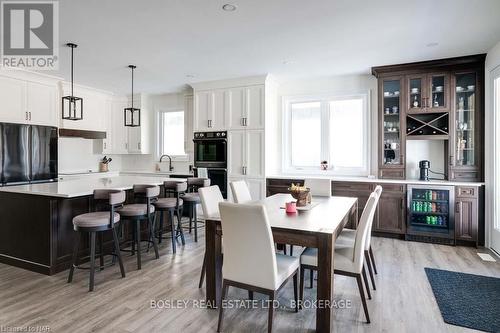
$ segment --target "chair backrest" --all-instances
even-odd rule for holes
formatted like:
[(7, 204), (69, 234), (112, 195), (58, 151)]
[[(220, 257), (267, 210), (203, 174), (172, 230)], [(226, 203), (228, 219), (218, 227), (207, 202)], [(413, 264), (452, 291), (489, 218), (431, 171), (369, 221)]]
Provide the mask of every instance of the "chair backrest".
[(202, 187), (206, 187), (210, 186), (211, 182), (210, 179), (206, 178), (196, 177), (189, 177), (188, 179), (187, 177), (187, 182), (188, 192), (197, 192), (198, 189)]
[(305, 187), (309, 188), (312, 196), (331, 196), (332, 191), (331, 190), (331, 180), (327, 179), (322, 179), (308, 178), (307, 180), (306, 178), (304, 183)]
[(125, 192), (121, 190), (111, 189), (96, 189), (93, 193), (94, 200), (112, 206), (114, 206), (122, 204), (126, 200), (126, 196)]
[(224, 201), (221, 191), (217, 185), (207, 187), (203, 187), (198, 190), (202, 206), (203, 214), (205, 219), (212, 217), (220, 217), (219, 208), (219, 203)]
[(224, 244), (224, 252), (223, 277), (230, 280), (255, 286), (268, 289), (276, 289), (278, 284), (277, 271), (277, 265), (274, 242), (271, 229), (266, 211), (263, 204), (239, 204), (224, 202), (219, 203)]
[(150, 199), (158, 196), (160, 192), (160, 190), (159, 186), (155, 185), (145, 185), (139, 184), (137, 185), (133, 185), (133, 189), (134, 195), (138, 194), (142, 195), (147, 198)]
[(166, 180), (168, 181), (164, 181), (164, 185), (165, 193), (169, 192), (174, 193), (181, 193), (187, 191), (187, 182), (182, 182), (171, 180)]
[(248, 186), (244, 180), (240, 180), (238, 181), (234, 181), (230, 183), (231, 191), (232, 191), (233, 201), (236, 203), (245, 203), (253, 200), (252, 199)]
[(354, 247), (353, 260), (355, 265), (356, 273), (360, 273), (362, 269), (363, 265), (364, 252), (365, 248), (366, 241), (368, 234), (368, 230), (370, 225), (373, 221), (374, 215), (378, 201), (378, 197), (375, 193), (371, 193), (360, 218), (360, 221), (357, 228)]
[[(368, 233), (365, 244), (365, 250), (369, 250), (371, 245), (372, 232), (373, 220), (375, 219), (372, 219), (372, 222), (369, 224)], [(376, 210), (377, 209), (379, 200), (383, 190), (382, 186), (378, 185), (377, 185), (373, 193), (375, 193), (377, 196), (378, 197), (377, 202), (375, 209)]]

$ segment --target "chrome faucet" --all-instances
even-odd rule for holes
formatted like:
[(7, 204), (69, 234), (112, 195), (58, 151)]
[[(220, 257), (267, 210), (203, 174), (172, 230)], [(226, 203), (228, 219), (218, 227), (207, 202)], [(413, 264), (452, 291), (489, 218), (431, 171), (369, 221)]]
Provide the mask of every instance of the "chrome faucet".
[(166, 155), (162, 155), (160, 158), (160, 161), (159, 162), (161, 163), (164, 157), (168, 157), (169, 159), (169, 171), (173, 171), (174, 169), (174, 167), (172, 165), (172, 159), (170, 155), (164, 154)]

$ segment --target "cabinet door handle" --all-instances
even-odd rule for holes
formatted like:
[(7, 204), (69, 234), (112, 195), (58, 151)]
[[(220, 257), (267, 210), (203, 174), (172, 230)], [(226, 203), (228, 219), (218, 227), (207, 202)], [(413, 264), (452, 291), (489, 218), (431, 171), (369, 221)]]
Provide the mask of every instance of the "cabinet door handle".
[(28, 120), (28, 112), (25, 112), (25, 120)]
[(247, 119), (245, 116), (243, 119), (243, 126), (245, 126), (246, 128), (247, 124)]
[(141, 143), (139, 141), (138, 146), (139, 151), (141, 148)]
[(458, 202), (454, 205), (456, 206), (455, 209), (456, 213), (460, 213), (460, 202)]
[(208, 120), (208, 128), (211, 128), (212, 126), (212, 120)]
[(106, 149), (106, 142), (104, 142), (104, 149)]
[(247, 170), (246, 166), (243, 166), (242, 169), (242, 174), (245, 175), (247, 174)]
[(452, 166), (453, 166), (453, 157), (451, 154), (449, 157), (449, 165)]
[(31, 121), (31, 112), (28, 112), (29, 116), (29, 121)]
[(128, 143), (125, 143), (125, 149), (128, 149)]

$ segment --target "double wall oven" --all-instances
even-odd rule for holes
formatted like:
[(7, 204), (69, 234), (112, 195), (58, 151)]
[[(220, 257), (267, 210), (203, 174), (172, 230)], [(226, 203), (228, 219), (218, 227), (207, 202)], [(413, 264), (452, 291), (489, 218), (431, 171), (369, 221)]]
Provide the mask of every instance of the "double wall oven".
[(196, 175), (198, 168), (206, 168), (212, 185), (218, 185), (222, 193), (224, 198), (227, 198), (227, 132), (223, 131), (219, 131), (217, 132), (195, 132), (193, 141), (194, 143), (194, 165)]

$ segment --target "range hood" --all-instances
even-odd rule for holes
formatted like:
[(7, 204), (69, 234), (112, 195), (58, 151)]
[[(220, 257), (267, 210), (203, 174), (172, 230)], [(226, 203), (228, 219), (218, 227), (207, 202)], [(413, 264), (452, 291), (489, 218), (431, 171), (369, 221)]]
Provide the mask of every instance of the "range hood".
[(87, 139), (105, 139), (106, 137), (106, 132), (96, 131), (83, 130), (75, 129), (70, 129), (60, 128), (59, 131), (59, 136), (62, 137), (75, 137)]

